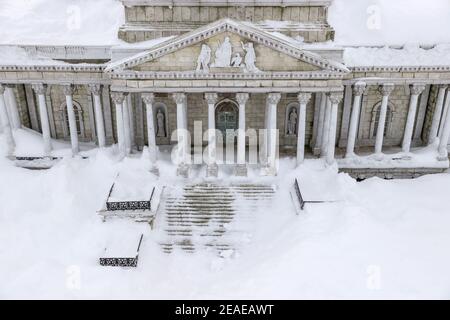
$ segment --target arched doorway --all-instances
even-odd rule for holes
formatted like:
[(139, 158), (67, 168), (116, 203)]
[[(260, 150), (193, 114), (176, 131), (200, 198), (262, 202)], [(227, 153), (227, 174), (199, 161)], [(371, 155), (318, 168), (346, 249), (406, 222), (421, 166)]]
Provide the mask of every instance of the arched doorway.
[(232, 130), (233, 132), (238, 129), (238, 108), (236, 102), (226, 99), (218, 103), (215, 110), (216, 129), (222, 132), (224, 137), (228, 137), (227, 130)]

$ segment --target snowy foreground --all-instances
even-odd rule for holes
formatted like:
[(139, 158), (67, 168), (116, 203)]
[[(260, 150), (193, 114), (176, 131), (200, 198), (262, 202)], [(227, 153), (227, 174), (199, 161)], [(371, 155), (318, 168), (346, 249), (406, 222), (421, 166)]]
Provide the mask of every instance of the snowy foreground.
[[(268, 182), (278, 184), (279, 188), (272, 207), (259, 212), (248, 243), (238, 253), (222, 259), (211, 252), (201, 251), (192, 254), (176, 251), (170, 255), (164, 254), (147, 225), (121, 220), (109, 220), (104, 223), (95, 213), (103, 204), (111, 183), (118, 172), (136, 172), (148, 168), (145, 156), (118, 162), (110, 148), (101, 153), (96, 150), (90, 151), (88, 160), (66, 158), (48, 171), (32, 171), (15, 167), (13, 163), (0, 155), (0, 298), (61, 298), (65, 299), (96, 298), (238, 299), (249, 298), (263, 299), (330, 298), (450, 298), (450, 253), (450, 214), (449, 203), (450, 175), (445, 174), (404, 181), (386, 181), (374, 178), (358, 184), (346, 174), (337, 174), (335, 168), (324, 169), (320, 161), (309, 161), (294, 173), (292, 159), (282, 160), (280, 176)], [(137, 269), (106, 268), (98, 266), (98, 259), (110, 238), (125, 238), (142, 232), (145, 238)], [(309, 205), (303, 215), (296, 216), (288, 191), (295, 177), (299, 178), (306, 193), (319, 190), (342, 201), (330, 204)], [(162, 182), (168, 184), (180, 183), (172, 166), (167, 163), (160, 163)], [(3, 138), (0, 134), (0, 153), (5, 151)], [(202, 172), (194, 172), (194, 179), (201, 180)]]

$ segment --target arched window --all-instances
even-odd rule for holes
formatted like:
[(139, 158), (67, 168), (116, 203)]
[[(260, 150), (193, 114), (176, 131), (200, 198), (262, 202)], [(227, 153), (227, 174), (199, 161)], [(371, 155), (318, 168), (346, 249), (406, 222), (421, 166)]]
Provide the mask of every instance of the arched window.
[[(74, 111), (75, 115), (76, 125), (78, 135), (80, 138), (84, 138), (84, 126), (83, 115), (83, 111), (80, 104), (74, 101), (73, 104)], [(70, 128), (69, 124), (67, 108), (67, 104), (64, 103), (63, 108), (64, 124), (64, 128), (65, 136), (68, 137), (70, 136)]]
[[(371, 136), (372, 138), (376, 138), (379, 122), (380, 118), (381, 106), (381, 101), (374, 106), (374, 107), (372, 111), (371, 132)], [(393, 113), (393, 109), (392, 105), (388, 105), (387, 110), (384, 129), (384, 137), (386, 137), (390, 135), (390, 130), (392, 121)]]

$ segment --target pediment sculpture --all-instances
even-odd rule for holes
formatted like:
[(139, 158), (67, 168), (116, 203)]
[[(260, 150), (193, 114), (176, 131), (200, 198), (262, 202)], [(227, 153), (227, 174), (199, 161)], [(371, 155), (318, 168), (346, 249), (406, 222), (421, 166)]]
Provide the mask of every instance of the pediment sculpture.
[(256, 66), (256, 55), (252, 41), (244, 44), (241, 40), (241, 46), (245, 57), (242, 57), (240, 52), (233, 52), (233, 48), (229, 37), (226, 37), (222, 43), (218, 42), (218, 47), (214, 54), (215, 59), (213, 63), (211, 63), (211, 57), (212, 49), (206, 44), (202, 44), (201, 51), (197, 59), (197, 65), (196, 72), (209, 72), (210, 68), (238, 68), (242, 70), (242, 72), (255, 73), (260, 71)]

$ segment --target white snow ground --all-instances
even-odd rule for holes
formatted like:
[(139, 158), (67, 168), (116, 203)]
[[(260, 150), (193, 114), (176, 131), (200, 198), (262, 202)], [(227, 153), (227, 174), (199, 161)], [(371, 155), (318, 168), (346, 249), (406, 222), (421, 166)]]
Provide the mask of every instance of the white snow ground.
[[(450, 253), (450, 211), (448, 205), (450, 175), (444, 174), (403, 181), (386, 181), (373, 178), (359, 184), (344, 174), (337, 174), (334, 168), (324, 169), (321, 160), (311, 160), (294, 173), (294, 159), (283, 160), (280, 174), (276, 181), (280, 187), (271, 209), (260, 212), (249, 242), (238, 255), (223, 259), (203, 250), (191, 255), (178, 251), (169, 255), (163, 254), (146, 225), (115, 219), (104, 223), (95, 213), (101, 206), (118, 171), (133, 173), (148, 166), (146, 159), (128, 159), (118, 163), (111, 148), (102, 152), (91, 151), (90, 160), (66, 158), (49, 171), (30, 171), (16, 167), (0, 154), (0, 298), (76, 298), (169, 298), (215, 299), (230, 298), (343, 298), (450, 298)], [(138, 268), (131, 270), (100, 267), (97, 260), (112, 237), (118, 238), (141, 232), (145, 235)], [(327, 186), (327, 194), (335, 194), (342, 202), (309, 206), (302, 216), (295, 215), (288, 190), (297, 176), (306, 190), (320, 190), (320, 186)], [(173, 166), (165, 162), (160, 164), (161, 176), (165, 183), (177, 183)], [(4, 137), (0, 134), (0, 153), (6, 149)]]

